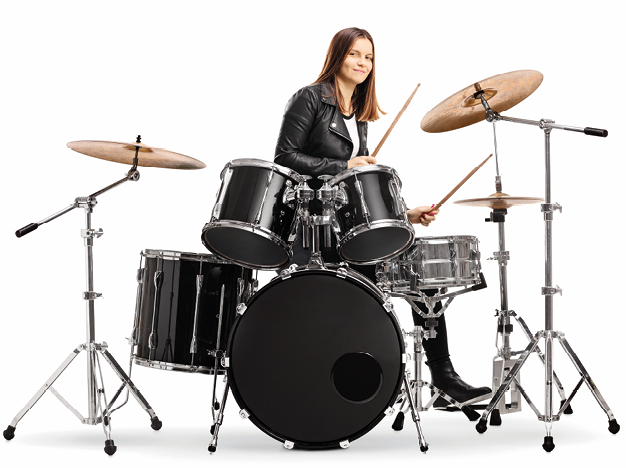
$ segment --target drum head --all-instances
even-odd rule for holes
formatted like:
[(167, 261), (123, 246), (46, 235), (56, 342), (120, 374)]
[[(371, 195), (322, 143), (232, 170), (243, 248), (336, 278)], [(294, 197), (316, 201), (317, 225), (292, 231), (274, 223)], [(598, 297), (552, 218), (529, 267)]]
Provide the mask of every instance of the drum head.
[(413, 234), (410, 230), (403, 226), (392, 225), (394, 226), (381, 226), (374, 229), (362, 230), (358, 234), (343, 242), (340, 249), (340, 255), (349, 262), (364, 264), (372, 264), (399, 254), (409, 246), (413, 239)]
[(404, 367), (402, 360), (404, 346), (399, 327), (393, 315), (383, 308), (381, 294), (362, 282), (351, 272), (342, 280), (334, 270), (306, 270), (292, 273), (291, 278), (274, 280), (253, 297), (244, 313), (235, 323), (228, 350), (230, 361), (228, 372), (233, 393), (240, 407), (248, 412), (252, 421), (269, 435), (283, 442), (287, 440), (302, 448), (331, 448), (346, 440), (354, 440), (369, 431), (384, 417), (384, 411), (394, 403), (402, 382)]
[(264, 236), (260, 230), (254, 231), (245, 226), (238, 226), (234, 224), (230, 226), (220, 225), (204, 230), (202, 237), (205, 246), (218, 255), (246, 267), (262, 269), (276, 269), (287, 264), (289, 260), (289, 255), (284, 246), (279, 245), (270, 235)]

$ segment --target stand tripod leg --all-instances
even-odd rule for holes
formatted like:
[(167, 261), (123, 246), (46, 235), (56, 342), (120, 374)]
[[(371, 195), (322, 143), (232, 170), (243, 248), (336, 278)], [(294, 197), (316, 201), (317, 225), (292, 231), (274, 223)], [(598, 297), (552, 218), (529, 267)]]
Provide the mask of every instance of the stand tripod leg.
[(10, 440), (14, 438), (16, 427), (18, 423), (24, 416), (37, 402), (43, 395), (53, 384), (83, 349), (82, 345), (73, 351), (37, 392), (33, 397), (26, 405), (16, 416), (11, 423), (3, 433), (3, 435), (6, 440)]
[(424, 437), (423, 432), (421, 428), (419, 414), (416, 408), (415, 402), (411, 391), (411, 387), (406, 372), (404, 378), (404, 386), (406, 390), (406, 397), (409, 404), (412, 415), (412, 418), (416, 426), (420, 448), (420, 451), (424, 453), (428, 450), (428, 445)]
[(484, 433), (487, 429), (487, 420), (491, 412), (496, 408), (500, 401), (504, 396), (506, 392), (519, 372), (522, 366), (526, 361), (528, 357), (538, 346), (538, 340), (535, 336), (532, 342), (528, 345), (504, 380), (487, 406), (476, 426), (476, 430), (480, 433)]
[(224, 390), (220, 407), (214, 424), (211, 428), (211, 433), (213, 437), (207, 451), (213, 453), (216, 451), (219, 432), (221, 426), (223, 421), (223, 415), (228, 394), (229, 388), (229, 383), (226, 378), (226, 382)]
[[(162, 423), (156, 415), (156, 414), (147, 401), (140, 392), (124, 371), (109, 352), (105, 349), (100, 349), (100, 352), (120, 379), (140, 405), (150, 416), (152, 429), (158, 430), (162, 427)], [(107, 414), (113, 402), (106, 407)]]
[(606, 414), (609, 420), (609, 425), (608, 430), (615, 435), (621, 429), (615, 418), (611, 410), (593, 381), (587, 372), (583, 365), (567, 341), (563, 336), (559, 335), (558, 340), (566, 353), (587, 385), (595, 399)]

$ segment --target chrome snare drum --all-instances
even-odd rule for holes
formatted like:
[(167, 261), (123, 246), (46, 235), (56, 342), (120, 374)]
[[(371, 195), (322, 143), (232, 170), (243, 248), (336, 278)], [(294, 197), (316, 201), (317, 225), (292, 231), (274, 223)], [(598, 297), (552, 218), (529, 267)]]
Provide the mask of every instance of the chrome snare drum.
[(299, 174), (287, 168), (267, 161), (255, 159), (239, 159), (228, 162), (221, 174), (222, 184), (212, 214), (211, 221), (205, 225), (202, 234), (202, 242), (209, 250), (222, 257), (246, 267), (260, 269), (276, 269), (286, 265), (291, 257), (291, 244), (295, 238), (296, 208), (294, 203), (288, 203), (283, 197), (286, 187), (296, 185), (303, 179)]
[(371, 165), (347, 169), (330, 180), (330, 184), (337, 189), (337, 193), (335, 218), (337, 223), (335, 229), (338, 239), (337, 247), (340, 255), (349, 262), (359, 264), (373, 264), (399, 254), (410, 246), (414, 238), (414, 229), (407, 217), (405, 203), (400, 194), (401, 182), (395, 170), (390, 167), (378, 165)]
[[(209, 255), (157, 250), (146, 250), (141, 253), (142, 263), (138, 276), (137, 302), (132, 343), (137, 345), (133, 360), (139, 365), (168, 370), (213, 374), (216, 370), (214, 351), (225, 351), (229, 334), (236, 315), (237, 306), (248, 299), (254, 291), (254, 283), (251, 270)], [(222, 375), (225, 371), (218, 363), (217, 372)]]
[(386, 290), (399, 293), (406, 292), (416, 292), (421, 289), (453, 287), (474, 285), (480, 283), (480, 252), (478, 246), (478, 238), (471, 236), (416, 237), (414, 244), (407, 251), (395, 258), (378, 265), (376, 274), (379, 286)]

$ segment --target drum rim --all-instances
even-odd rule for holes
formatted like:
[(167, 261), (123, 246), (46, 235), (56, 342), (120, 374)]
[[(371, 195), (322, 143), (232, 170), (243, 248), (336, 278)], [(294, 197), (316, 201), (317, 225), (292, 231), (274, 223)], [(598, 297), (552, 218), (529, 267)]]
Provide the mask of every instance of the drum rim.
[[(273, 232), (261, 226), (255, 227), (249, 223), (245, 223), (241, 221), (229, 220), (216, 220), (205, 224), (202, 232), (201, 239), (204, 246), (216, 255), (223, 259), (227, 263), (233, 263), (243, 267), (265, 271), (266, 270), (274, 270), (279, 269), (288, 264), (291, 260), (293, 254), (292, 249), (292, 245), (284, 241)], [(255, 265), (243, 261), (232, 259), (215, 252), (209, 247), (208, 243), (205, 239), (204, 234), (209, 230), (217, 227), (228, 227), (240, 229), (259, 235), (264, 238), (273, 242), (283, 249), (288, 255), (287, 261), (278, 265), (267, 266)]]
[(221, 177), (223, 180), (224, 171), (230, 168), (239, 167), (260, 167), (270, 169), (294, 180), (299, 183), (304, 181), (302, 175), (292, 169), (282, 166), (270, 161), (253, 158), (241, 158), (239, 159), (231, 160), (227, 163), (222, 172)]
[[(134, 362), (142, 367), (153, 368), (161, 370), (175, 371), (193, 373), (198, 373), (214, 375), (215, 373), (215, 369), (204, 366), (195, 366), (147, 359), (133, 354)], [(216, 374), (221, 375), (227, 374), (226, 373), (225, 369), (218, 369)]]
[(434, 243), (436, 242), (427, 242), (433, 240), (448, 240), (440, 243), (450, 243), (452, 238), (452, 242), (457, 243), (457, 240), (472, 239), (472, 243), (479, 243), (479, 239), (475, 236), (465, 235), (456, 235), (452, 236), (435, 236), (415, 237), (414, 244), (421, 243), (422, 240), (426, 240), (425, 244)]
[(194, 253), (160, 249), (145, 249), (139, 254), (145, 258), (160, 258), (170, 260), (186, 260), (211, 263), (228, 264), (232, 264), (232, 262), (225, 260), (212, 254), (200, 254)]
[[(386, 219), (372, 222), (369, 224), (363, 223), (355, 227), (349, 231), (337, 241), (337, 250), (340, 256), (346, 260), (349, 263), (360, 265), (369, 265), (378, 263), (398, 256), (407, 251), (410, 247), (414, 245), (415, 233), (414, 229), (411, 225), (399, 220), (391, 220)], [(405, 245), (391, 254), (377, 259), (362, 261), (347, 260), (342, 253), (342, 249), (344, 244), (355, 237), (360, 233), (384, 227), (401, 227), (407, 230), (411, 235), (409, 239)]]
[(344, 170), (331, 179), (329, 182), (331, 186), (336, 184), (347, 178), (358, 174), (372, 172), (383, 172), (388, 173), (394, 176), (397, 180), (399, 184), (399, 188), (402, 188), (402, 183), (399, 177), (397, 171), (392, 167), (383, 165), (373, 164), (372, 165), (360, 166)]
[[(283, 270), (246, 302), (246, 308), (267, 289), (290, 278), (292, 274), (299, 275), (307, 273), (332, 275), (336, 277), (345, 279), (344, 272), (339, 272), (340, 268), (345, 270), (345, 275), (363, 285), (373, 293), (389, 317), (396, 332), (402, 357), (401, 368), (394, 394), (386, 408), (393, 407), (404, 384), (404, 376), (406, 369), (406, 347), (403, 337), (403, 332), (389, 296), (365, 276), (342, 263), (338, 264), (329, 263), (320, 268), (309, 268), (309, 266), (292, 266)], [(253, 414), (248, 414), (247, 418), (258, 428), (267, 435), (280, 442), (287, 442), (287, 438), (267, 425)], [(232, 394), (241, 410), (248, 410), (237, 386), (236, 380), (232, 374), (232, 367), (228, 366), (226, 372)], [(388, 414), (385, 408), (379, 415), (366, 426), (356, 432), (348, 439), (350, 442), (356, 440), (371, 431)], [(237, 315), (230, 332), (226, 351), (227, 358), (232, 355), (233, 338), (246, 312)], [(320, 443), (295, 442), (296, 446), (308, 449), (325, 449), (337, 446), (335, 441)], [(389, 308), (385, 308), (385, 304), (389, 304)]]

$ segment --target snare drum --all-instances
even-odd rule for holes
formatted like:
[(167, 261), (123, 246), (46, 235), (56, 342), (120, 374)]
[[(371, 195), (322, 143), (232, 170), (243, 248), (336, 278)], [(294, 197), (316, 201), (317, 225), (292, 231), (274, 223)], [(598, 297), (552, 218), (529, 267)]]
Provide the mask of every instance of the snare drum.
[[(226, 349), (229, 334), (236, 315), (236, 306), (250, 297), (254, 290), (251, 270), (219, 259), (211, 255), (155, 250), (146, 250), (141, 253), (142, 265), (138, 273), (138, 291), (133, 337), (137, 345), (134, 360), (138, 365), (168, 370), (213, 374), (215, 370), (215, 357), (208, 353)], [(218, 364), (217, 373), (223, 375), (224, 369)]]
[(370, 165), (349, 169), (340, 173), (331, 180), (330, 184), (337, 189), (337, 207), (335, 217), (337, 223), (335, 229), (338, 239), (338, 250), (340, 255), (349, 262), (357, 264), (373, 264), (397, 255), (410, 247), (414, 238), (414, 229), (407, 217), (407, 208), (400, 194), (401, 182), (395, 170), (390, 167), (378, 165)]
[(379, 285), (385, 290), (398, 293), (409, 292), (416, 292), (421, 289), (467, 286), (480, 283), (480, 252), (478, 246), (478, 238), (471, 236), (443, 236), (441, 237), (428, 237), (416, 238), (412, 247), (398, 257), (378, 265), (376, 274)]
[(205, 225), (202, 234), (202, 243), (211, 251), (217, 255), (246, 267), (260, 269), (277, 269), (287, 264), (291, 257), (291, 245), (295, 237), (296, 217), (296, 205), (288, 203), (283, 198), (285, 189), (289, 186), (296, 186), (302, 179), (299, 174), (289, 169), (267, 161), (255, 159), (239, 159), (228, 162), (221, 174), (222, 184), (212, 214), (212, 220)]
[(404, 372), (404, 341), (390, 301), (368, 279), (354, 271), (328, 264), (324, 269), (292, 268), (285, 270), (256, 294), (236, 319), (228, 346), (228, 380), (242, 416), (248, 418), (265, 433), (284, 443), (286, 447), (329, 448), (343, 446), (371, 430), (394, 404), (402, 384)]

